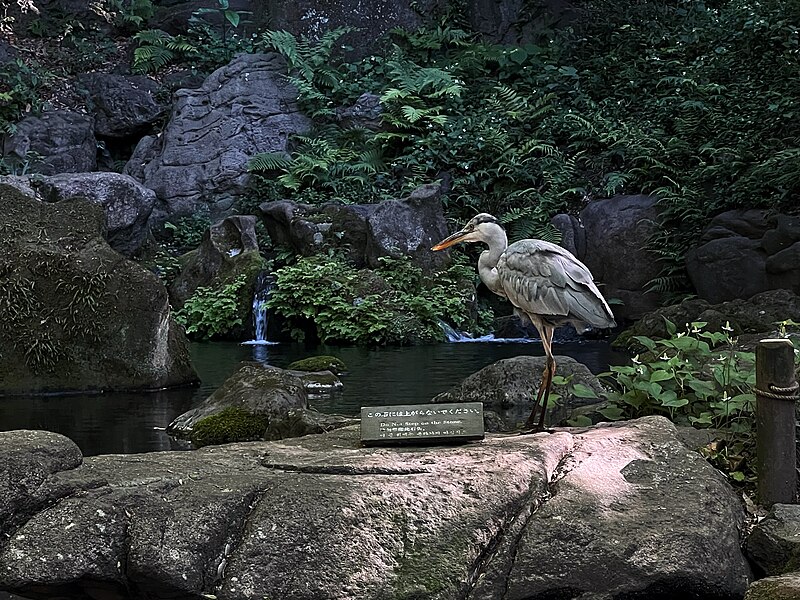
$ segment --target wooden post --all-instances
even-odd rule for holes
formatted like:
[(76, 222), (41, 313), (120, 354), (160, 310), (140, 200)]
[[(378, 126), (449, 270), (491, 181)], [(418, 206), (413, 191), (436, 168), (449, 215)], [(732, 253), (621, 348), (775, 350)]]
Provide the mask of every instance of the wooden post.
[(795, 400), (797, 393), (797, 383), (794, 376), (794, 351), (792, 343), (786, 339), (766, 339), (759, 342), (756, 349), (756, 404), (758, 499), (761, 504), (767, 506), (777, 503), (794, 503), (796, 496), (796, 468)]

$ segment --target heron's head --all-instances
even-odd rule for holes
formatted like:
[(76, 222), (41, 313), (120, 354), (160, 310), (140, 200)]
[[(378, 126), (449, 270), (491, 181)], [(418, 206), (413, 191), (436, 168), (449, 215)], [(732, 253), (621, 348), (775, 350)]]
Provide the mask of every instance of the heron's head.
[(451, 235), (432, 247), (432, 250), (437, 251), (442, 250), (461, 242), (486, 242), (496, 234), (497, 229), (503, 230), (495, 217), (486, 213), (480, 213), (474, 217), (459, 231)]

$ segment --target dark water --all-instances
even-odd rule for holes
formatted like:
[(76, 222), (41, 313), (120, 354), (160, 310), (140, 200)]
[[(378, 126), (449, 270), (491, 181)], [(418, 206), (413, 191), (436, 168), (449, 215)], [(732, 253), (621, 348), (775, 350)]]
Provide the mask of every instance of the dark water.
[[(0, 430), (41, 429), (60, 433), (72, 438), (86, 455), (113, 453), (135, 453), (171, 449), (170, 438), (162, 430), (172, 419), (206, 398), (231, 374), (242, 360), (260, 360), (279, 367), (285, 367), (294, 360), (318, 354), (329, 354), (339, 357), (348, 367), (349, 373), (342, 376), (345, 391), (339, 396), (314, 402), (313, 406), (321, 411), (357, 415), (361, 406), (426, 403), (435, 395), (448, 389), (468, 375), (497, 360), (520, 355), (542, 355), (542, 347), (538, 342), (518, 343), (447, 343), (425, 346), (394, 348), (319, 347), (310, 349), (298, 344), (247, 346), (236, 343), (217, 342), (192, 344), (192, 358), (203, 383), (198, 387), (148, 393), (128, 393), (39, 397), (0, 397)], [(555, 343), (553, 353), (571, 356), (596, 373), (605, 370), (609, 364), (621, 364), (626, 357), (612, 351), (606, 342), (586, 340)]]

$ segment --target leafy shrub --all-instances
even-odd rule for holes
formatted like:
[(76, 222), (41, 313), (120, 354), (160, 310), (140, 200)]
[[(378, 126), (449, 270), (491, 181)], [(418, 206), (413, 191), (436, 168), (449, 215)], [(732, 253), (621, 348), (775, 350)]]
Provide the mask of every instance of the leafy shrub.
[[(192, 13), (186, 34), (172, 35), (162, 30), (149, 29), (141, 31), (134, 36), (139, 45), (134, 52), (134, 70), (143, 73), (158, 71), (174, 61), (181, 60), (201, 69), (210, 71), (219, 67), (230, 61), (234, 54), (254, 50), (250, 39), (241, 37), (235, 31), (241, 23), (241, 17), (248, 11), (235, 11), (230, 9), (228, 0), (217, 0), (217, 6), (213, 8), (200, 8)], [(219, 15), (220, 28), (213, 27), (204, 17), (206, 15)]]
[(603, 377), (615, 390), (609, 396), (609, 406), (599, 411), (607, 418), (613, 420), (656, 414), (666, 416), (675, 423), (703, 428), (712, 427), (724, 432), (725, 439), (708, 452), (712, 461), (737, 481), (743, 481), (753, 468), (747, 461), (754, 451), (755, 417), (755, 397), (752, 390), (755, 384), (755, 353), (737, 351), (729, 326), (722, 332), (703, 331), (704, 322), (694, 322), (686, 332), (677, 332), (675, 325), (666, 321), (671, 338), (659, 340), (637, 335), (632, 338), (648, 350), (642, 357), (635, 357), (631, 366), (613, 366)]
[(243, 317), (239, 310), (240, 304), (239, 295), (248, 285), (247, 276), (240, 276), (232, 281), (217, 288), (203, 287), (198, 287), (195, 292), (175, 314), (175, 319), (185, 327), (187, 333), (201, 339), (208, 339), (230, 333), (233, 328), (242, 325)]
[[(446, 319), (465, 329), (470, 323), (471, 292), (458, 284), (464, 279), (464, 268), (457, 266), (434, 277), (424, 275), (420, 269), (406, 260), (384, 259), (381, 267), (375, 270), (358, 270), (343, 260), (332, 256), (319, 255), (299, 259), (295, 264), (282, 267), (275, 272), (277, 280), (268, 302), (269, 307), (295, 324), (312, 322), (320, 340), (361, 344), (378, 344), (441, 341), (443, 334), (439, 321)], [(299, 328), (295, 328), (292, 335), (301, 336)]]
[(15, 123), (28, 113), (37, 113), (41, 107), (40, 91), (50, 75), (41, 71), (39, 65), (34, 62), (28, 63), (19, 58), (0, 65), (0, 133), (13, 133)]
[(198, 247), (202, 241), (203, 237), (211, 224), (210, 216), (198, 213), (191, 216), (178, 219), (177, 223), (167, 222), (163, 225), (165, 230), (171, 232), (171, 243), (179, 252), (185, 252)]

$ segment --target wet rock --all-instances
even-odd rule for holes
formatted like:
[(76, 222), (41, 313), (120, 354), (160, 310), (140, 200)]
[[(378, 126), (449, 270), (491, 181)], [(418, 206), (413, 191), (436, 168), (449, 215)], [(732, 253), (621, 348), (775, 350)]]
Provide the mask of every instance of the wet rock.
[(260, 254), (255, 230), (256, 216), (232, 216), (212, 225), (204, 235), (200, 247), (182, 256), (180, 270), (169, 286), (170, 301), (177, 308), (182, 307), (191, 296), (201, 287), (218, 289), (243, 277), (245, 283), (236, 294), (237, 314), (242, 316), (242, 325), (234, 327), (228, 332), (228, 336), (237, 339), (247, 339), (249, 334), (245, 331), (250, 325), (248, 318), (252, 311), (252, 303), (258, 276), (264, 270), (266, 263)]
[(261, 363), (243, 363), (241, 367), (230, 377), (210, 396), (198, 406), (176, 417), (167, 428), (168, 433), (178, 437), (189, 438), (196, 423), (229, 407), (236, 407), (245, 410), (252, 415), (265, 416), (269, 420), (282, 418), (291, 408), (308, 408), (308, 396), (302, 380), (291, 372)]
[(321, 434), (338, 429), (359, 424), (359, 419), (337, 415), (325, 414), (312, 409), (304, 408), (291, 409), (279, 420), (275, 419), (271, 420), (265, 432), (264, 439), (269, 440), (278, 440), (316, 434)]
[(310, 357), (292, 362), (287, 368), (290, 370), (303, 371), (329, 371), (335, 374), (342, 374), (347, 370), (345, 363), (336, 357), (327, 355), (319, 355)]

